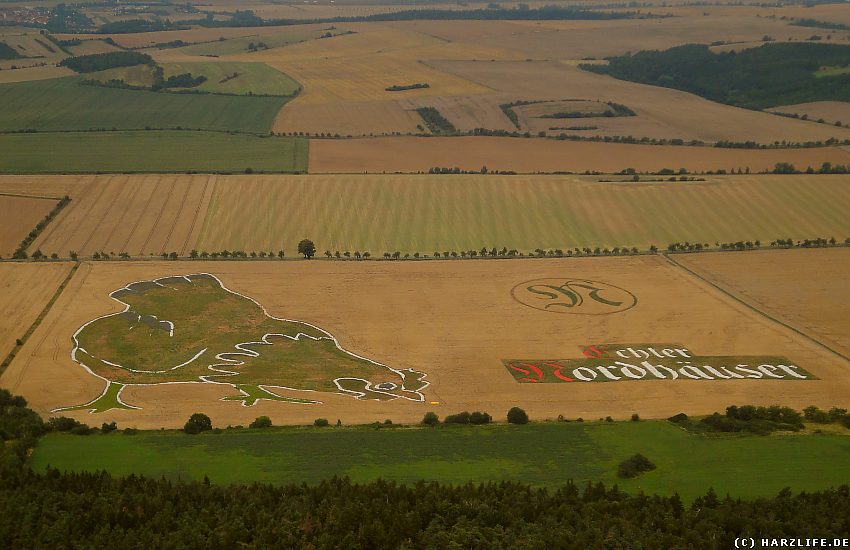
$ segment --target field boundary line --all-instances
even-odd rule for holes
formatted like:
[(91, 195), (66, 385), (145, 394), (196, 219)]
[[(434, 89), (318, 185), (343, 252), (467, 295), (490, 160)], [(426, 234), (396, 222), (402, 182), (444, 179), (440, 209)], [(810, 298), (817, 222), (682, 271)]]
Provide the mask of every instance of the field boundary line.
[(81, 264), (80, 262), (75, 262), (64, 279), (60, 284), (50, 299), (22, 337), (18, 339), (20, 343), (16, 342), (12, 349), (0, 364), (0, 374), (2, 374), (14, 359), (19, 351), (26, 343), (41, 323), (47, 316), (51, 309), (71, 280)]
[(25, 194), (14, 193), (4, 192), (0, 192), (0, 196), (12, 197), (21, 198), (40, 199), (47, 200), (53, 200), (58, 201), (63, 199), (63, 197), (46, 196), (42, 196)]
[(667, 253), (660, 254), (672, 265), (681, 269), (701, 281), (708, 284), (712, 287), (754, 312), (775, 323), (803, 337), (811, 342), (850, 363), (850, 357), (834, 349), (808, 333), (764, 311), (755, 305), (746, 300), (737, 293), (722, 286), (670, 257)]

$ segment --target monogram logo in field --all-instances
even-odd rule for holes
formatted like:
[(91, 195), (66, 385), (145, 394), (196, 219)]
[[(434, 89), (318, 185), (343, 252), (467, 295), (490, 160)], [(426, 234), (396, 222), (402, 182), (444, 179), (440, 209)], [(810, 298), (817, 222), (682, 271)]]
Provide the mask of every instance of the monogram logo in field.
[(512, 297), (522, 304), (540, 310), (549, 312), (594, 315), (610, 314), (628, 310), (636, 305), (637, 299), (631, 292), (605, 282), (574, 278), (543, 278), (520, 283), (511, 290)]

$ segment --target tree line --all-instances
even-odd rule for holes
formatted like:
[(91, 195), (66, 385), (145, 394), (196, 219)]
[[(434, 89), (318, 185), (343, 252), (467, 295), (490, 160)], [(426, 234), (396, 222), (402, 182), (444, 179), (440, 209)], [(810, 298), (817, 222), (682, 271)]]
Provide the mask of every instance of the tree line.
[(105, 53), (86, 55), (66, 58), (59, 63), (60, 66), (66, 67), (78, 73), (86, 73), (102, 71), (107, 69), (140, 65), (154, 65), (155, 63), (152, 57), (143, 53), (131, 51), (117, 51)]
[[(659, 248), (654, 244), (643, 250), (635, 246), (552, 248), (544, 249), (539, 247), (530, 252), (522, 252), (514, 248), (483, 247), (479, 249), (435, 251), (431, 254), (417, 252), (386, 251), (379, 258), (368, 251), (324, 251), (323, 256), (328, 259), (347, 260), (376, 260), (382, 258), (386, 260), (470, 259), (481, 258), (555, 258), (593, 256), (623, 256), (658, 253)], [(175, 251), (161, 253), (160, 258), (164, 260), (282, 260), (286, 258), (284, 250), (251, 252), (225, 250), (212, 252), (192, 250), (187, 257)], [(760, 249), (763, 243), (758, 239), (745, 241), (715, 242), (713, 247), (710, 243), (682, 241), (670, 243), (666, 246), (667, 253), (715, 251), (739, 251)], [(840, 242), (834, 237), (817, 237), (794, 240), (790, 238), (774, 239), (769, 244), (769, 248), (814, 248), (840, 246), (850, 246), (850, 236)], [(93, 252), (89, 258), (96, 261), (127, 260), (137, 258), (126, 252), (115, 253)], [(49, 256), (38, 249), (29, 256), (20, 247), (12, 259), (31, 259), (39, 261), (47, 260)], [(316, 255), (315, 244), (307, 240), (311, 244), (298, 247), (298, 254), (309, 260)], [(75, 262), (81, 259), (80, 254), (72, 250), (67, 257)], [(58, 253), (51, 253), (49, 259), (60, 260)], [(41, 221), (39, 233), (47, 223)], [(27, 236), (30, 243), (36, 238)]]

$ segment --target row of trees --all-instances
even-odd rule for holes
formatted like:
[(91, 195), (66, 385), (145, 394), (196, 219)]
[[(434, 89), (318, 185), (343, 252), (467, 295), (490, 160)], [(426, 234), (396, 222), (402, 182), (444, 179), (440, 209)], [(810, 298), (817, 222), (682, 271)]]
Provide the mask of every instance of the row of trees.
[[(479, 250), (443, 251), (434, 251), (432, 255), (417, 252), (407, 253), (386, 251), (382, 255), (384, 260), (466, 259), (483, 258), (553, 258), (593, 256), (629, 256), (643, 253), (654, 254), (658, 253), (658, 246), (652, 245), (643, 251), (635, 247), (621, 246), (609, 247), (575, 247), (571, 249), (547, 249), (539, 248), (529, 252), (523, 252), (505, 247), (501, 249), (483, 247)], [(754, 250), (762, 247), (762, 242), (757, 239), (752, 241), (715, 242), (713, 246), (708, 243), (674, 242), (667, 245), (666, 252), (697, 252), (714, 250), (735, 251)], [(286, 256), (284, 250), (252, 252), (226, 250), (214, 252), (192, 250), (187, 257), (192, 260), (267, 259), (284, 259)], [(850, 246), (850, 236), (840, 243), (833, 237), (827, 238), (817, 238), (796, 240), (783, 238), (771, 241), (769, 247), (774, 248), (816, 248), (838, 246)], [(375, 257), (368, 251), (335, 251), (325, 250), (323, 256), (328, 259), (340, 259), (369, 260)], [(94, 252), (90, 259), (104, 261), (111, 260), (116, 257), (123, 260), (134, 259), (128, 252)], [(13, 259), (47, 260), (48, 256), (39, 249), (28, 256), (26, 252), (20, 249), (14, 254)], [(311, 241), (302, 245), (303, 241), (298, 245), (298, 253), (306, 259), (314, 257), (316, 253), (315, 245)], [(187, 258), (176, 252), (164, 252), (160, 254), (161, 259), (174, 261)], [(67, 257), (76, 262), (81, 256), (75, 251), (71, 251)], [(51, 253), (48, 258), (54, 260), (62, 259), (57, 253)]]

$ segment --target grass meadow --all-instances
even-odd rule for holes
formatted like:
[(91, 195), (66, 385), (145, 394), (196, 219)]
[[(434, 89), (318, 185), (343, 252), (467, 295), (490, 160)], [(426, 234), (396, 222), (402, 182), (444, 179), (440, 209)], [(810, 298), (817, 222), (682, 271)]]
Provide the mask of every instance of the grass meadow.
[(31, 129), (50, 131), (102, 129), (182, 128), (257, 133), (268, 133), (279, 110), (291, 98), (285, 97), (261, 97), (166, 93), (110, 88), (82, 84), (83, 77), (62, 78), (0, 85), (0, 131), (13, 131)]
[[(331, 476), (347, 476), (359, 483), (381, 478), (406, 483), (430, 479), (455, 484), (510, 480), (554, 488), (572, 478), (577, 483), (603, 481), (633, 493), (679, 494), (689, 501), (713, 487), (718, 494), (742, 498), (773, 495), (786, 486), (796, 490), (812, 490), (845, 484), (850, 477), (850, 438), (845, 433), (760, 436), (703, 436), (690, 434), (665, 421), (640, 422), (544, 423), (516, 426), (500, 424), (483, 427), (303, 428), (273, 428), (265, 430), (226, 430), (194, 436), (172, 431), (83, 436), (52, 434), (41, 439), (31, 461), (36, 472), (49, 466), (72, 471), (105, 470), (115, 475), (138, 474), (200, 480), (206, 475), (215, 483), (316, 483)], [(616, 478), (616, 470), (620, 461), (639, 452), (657, 464), (657, 469), (631, 481)]]
[(242, 172), (249, 168), (255, 171), (280, 172), (306, 172), (308, 140), (299, 138), (267, 137), (219, 132), (173, 131), (120, 131), (116, 132), (76, 132), (0, 134), (0, 173), (80, 173), (103, 172)]

